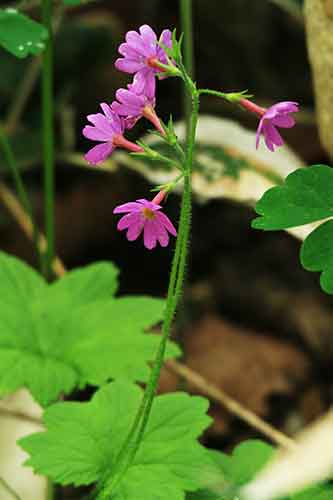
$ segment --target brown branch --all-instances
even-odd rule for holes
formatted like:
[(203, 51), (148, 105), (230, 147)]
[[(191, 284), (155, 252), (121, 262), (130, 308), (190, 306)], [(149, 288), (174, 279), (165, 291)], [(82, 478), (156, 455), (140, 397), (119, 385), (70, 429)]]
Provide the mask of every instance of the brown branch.
[[(236, 416), (280, 446), (287, 448), (294, 448), (295, 444), (293, 440), (266, 422), (229, 396), (213, 384), (208, 381), (198, 373), (186, 366), (174, 360), (168, 360), (165, 367), (170, 371), (182, 376), (210, 398), (218, 402), (230, 412)], [(8, 210), (16, 220), (26, 235), (31, 239), (33, 235), (33, 228), (30, 220), (22, 208), (19, 202), (9, 189), (0, 183), (0, 198)], [(62, 277), (66, 272), (66, 268), (60, 259), (56, 257), (53, 262), (52, 268), (58, 277)], [(39, 246), (41, 251), (45, 250), (46, 242), (45, 235), (39, 233)], [(23, 414), (16, 414), (16, 418), (25, 418)], [(4, 412), (0, 409), (0, 414)]]
[(296, 447), (295, 442), (280, 431), (276, 429), (228, 395), (214, 384), (209, 382), (205, 378), (195, 371), (175, 360), (168, 360), (166, 363), (166, 367), (170, 371), (182, 376), (184, 379), (192, 384), (203, 393), (226, 408), (229, 412), (236, 416), (280, 446), (284, 448), (292, 449)]
[[(33, 226), (31, 221), (22, 207), (18, 200), (15, 196), (4, 184), (0, 182), (0, 197), (3, 203), (9, 212), (14, 218), (17, 222), (23, 231), (29, 239), (33, 240)], [(52, 268), (56, 276), (60, 277), (65, 274), (66, 270), (61, 260), (56, 256), (53, 261)], [(41, 252), (45, 252), (47, 245), (46, 239), (44, 235), (39, 231), (38, 238), (38, 245)]]

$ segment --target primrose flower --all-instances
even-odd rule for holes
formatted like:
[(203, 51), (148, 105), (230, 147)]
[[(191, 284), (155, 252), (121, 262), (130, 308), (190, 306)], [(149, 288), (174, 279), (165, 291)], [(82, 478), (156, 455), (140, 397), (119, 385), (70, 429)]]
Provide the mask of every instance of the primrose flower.
[(117, 229), (121, 231), (127, 229), (127, 240), (132, 241), (137, 239), (143, 231), (144, 242), (144, 246), (150, 250), (156, 247), (157, 241), (163, 247), (167, 246), (169, 242), (169, 238), (168, 231), (171, 235), (176, 236), (177, 232), (169, 218), (161, 211), (161, 207), (157, 202), (161, 200), (165, 193), (161, 192), (151, 201), (144, 199), (140, 199), (135, 202), (126, 203), (115, 208), (113, 213), (117, 214), (122, 213), (127, 213), (118, 221)]
[(295, 119), (288, 114), (299, 111), (297, 102), (285, 101), (286, 102), (281, 102), (274, 105), (269, 108), (263, 113), (258, 126), (256, 136), (256, 148), (258, 148), (261, 134), (263, 135), (265, 140), (266, 145), (270, 151), (274, 152), (274, 146), (282, 146), (284, 142), (276, 127), (287, 128), (292, 128), (295, 124)]
[(166, 135), (155, 110), (155, 98), (154, 94), (144, 94), (138, 95), (136, 85), (133, 84), (128, 86), (128, 90), (124, 89), (117, 89), (116, 96), (119, 102), (115, 101), (111, 104), (111, 109), (120, 116), (124, 117), (124, 120), (126, 128), (132, 128), (141, 117), (144, 117), (149, 120), (162, 135)]
[(82, 133), (88, 139), (102, 143), (89, 150), (85, 157), (88, 162), (95, 165), (107, 159), (116, 147), (121, 147), (133, 152), (142, 152), (143, 150), (140, 146), (127, 140), (123, 135), (125, 128), (124, 120), (114, 112), (108, 104), (102, 102), (101, 106), (103, 113), (92, 114), (87, 116), (88, 121), (93, 124), (85, 126)]
[(167, 56), (165, 51), (158, 43), (164, 44), (167, 48), (172, 48), (172, 35), (170, 30), (164, 30), (161, 35), (158, 42), (157, 36), (150, 26), (144, 25), (139, 28), (139, 33), (135, 31), (129, 31), (126, 35), (126, 43), (122, 43), (119, 47), (119, 53), (124, 57), (116, 59), (115, 67), (121, 71), (131, 74), (135, 74), (134, 81), (137, 88), (137, 93), (144, 93), (150, 95), (155, 95), (155, 74), (163, 72), (158, 63), (167, 64)]

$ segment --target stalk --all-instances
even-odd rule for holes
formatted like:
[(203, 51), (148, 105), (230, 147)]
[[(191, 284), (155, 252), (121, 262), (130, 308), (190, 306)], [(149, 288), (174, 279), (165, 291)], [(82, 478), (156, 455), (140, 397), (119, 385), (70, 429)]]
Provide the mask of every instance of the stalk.
[(52, 21), (52, 0), (42, 0), (42, 21), (48, 31), (49, 35), (43, 55), (42, 70), (42, 117), (43, 139), (44, 180), (44, 200), (45, 222), (45, 228), (47, 243), (47, 247), (45, 255), (45, 271), (46, 277), (50, 278), (52, 263), (54, 256), (54, 126), (53, 128), (54, 114), (53, 83), (53, 44)]
[[(180, 12), (182, 32), (184, 33), (184, 49), (183, 53), (184, 61), (184, 65), (189, 76), (194, 80), (194, 62), (193, 33), (193, 15), (192, 0), (180, 0)], [(191, 97), (184, 88), (183, 97), (183, 103), (185, 119), (188, 127), (189, 125), (192, 108)]]

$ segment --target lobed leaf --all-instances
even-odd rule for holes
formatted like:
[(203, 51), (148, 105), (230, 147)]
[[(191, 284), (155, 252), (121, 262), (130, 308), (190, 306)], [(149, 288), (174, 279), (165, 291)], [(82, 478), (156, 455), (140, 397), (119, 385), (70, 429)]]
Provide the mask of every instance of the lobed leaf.
[[(116, 381), (105, 386), (97, 391), (89, 403), (57, 403), (46, 410), (44, 416), (46, 431), (34, 434), (20, 440), (20, 445), (31, 455), (26, 464), (32, 466), (36, 472), (44, 474), (57, 483), (64, 484), (86, 485), (112, 479), (115, 463), (124, 443), (142, 398), (143, 392), (139, 387), (124, 381)], [(208, 401), (203, 398), (182, 393), (175, 393), (156, 397), (149, 422), (141, 445), (133, 462), (123, 477), (119, 485), (110, 498), (114, 500), (136, 500), (141, 497), (147, 500), (157, 500), (184, 499), (184, 492), (198, 489), (202, 483), (202, 472), (206, 467), (213, 468), (212, 462), (205, 448), (198, 443), (197, 439), (212, 420), (206, 415)]]
[(333, 293), (333, 248), (332, 244), (333, 240), (333, 221), (329, 220), (322, 224), (311, 233), (305, 240), (302, 245), (300, 254), (301, 262), (304, 268), (310, 271), (321, 271), (320, 282), (321, 287), (326, 293), (331, 294)]
[(276, 230), (289, 228), (298, 226), (321, 220), (333, 216), (333, 169), (324, 165), (315, 165), (304, 169), (299, 169), (287, 176), (283, 185), (269, 189), (263, 196), (256, 205), (256, 211), (260, 216), (253, 221), (252, 228), (267, 230)]
[[(112, 263), (102, 262), (68, 273), (64, 278), (50, 285), (31, 268), (16, 258), (0, 253), (0, 291), (2, 299), (0, 306), (0, 395), (8, 394), (23, 386), (27, 387), (38, 402), (44, 406), (57, 399), (61, 393), (69, 394), (75, 387), (82, 387), (87, 384), (100, 385), (112, 378), (125, 378), (131, 381), (146, 381), (150, 372), (147, 363), (153, 359), (159, 342), (159, 336), (145, 334), (145, 330), (160, 321), (163, 317), (164, 301), (144, 296), (120, 298), (115, 298), (118, 271)], [(169, 343), (166, 356), (174, 356), (180, 353), (176, 344)]]

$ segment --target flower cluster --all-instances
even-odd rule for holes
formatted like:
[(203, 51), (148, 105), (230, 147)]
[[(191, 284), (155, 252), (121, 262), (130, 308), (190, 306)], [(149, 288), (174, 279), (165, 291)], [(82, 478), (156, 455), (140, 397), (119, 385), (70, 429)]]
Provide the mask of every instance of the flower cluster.
[(132, 128), (141, 117), (148, 119), (160, 133), (164, 135), (164, 130), (155, 111), (156, 101), (155, 97), (156, 85), (155, 80), (156, 76), (163, 77), (164, 66), (168, 63), (167, 55), (163, 46), (171, 48), (172, 42), (172, 35), (170, 30), (164, 30), (158, 40), (154, 31), (148, 25), (144, 25), (139, 28), (139, 32), (129, 31), (126, 35), (126, 43), (122, 43), (118, 49), (122, 57), (116, 60), (115, 65), (117, 69), (134, 75), (132, 83), (128, 85), (126, 89), (118, 89), (116, 93), (116, 100), (109, 105), (104, 103), (101, 106), (103, 113), (88, 115), (87, 119), (92, 125), (84, 126), (83, 135), (88, 139), (102, 143), (92, 148), (85, 156), (86, 160), (91, 164), (96, 165), (107, 159), (116, 147), (121, 147), (133, 152), (143, 152), (141, 147), (125, 139), (124, 134), (125, 130)]
[[(158, 40), (154, 31), (148, 25), (144, 25), (139, 28), (139, 32), (129, 31), (126, 36), (126, 43), (122, 43), (119, 48), (119, 52), (122, 57), (117, 59), (115, 63), (116, 68), (127, 73), (134, 75), (132, 83), (116, 91), (116, 99), (110, 105), (105, 103), (100, 104), (102, 112), (86, 116), (90, 124), (84, 127), (83, 134), (86, 138), (100, 143), (89, 150), (85, 157), (90, 164), (96, 165), (107, 159), (116, 147), (124, 148), (132, 152), (144, 152), (142, 147), (126, 139), (124, 135), (126, 129), (131, 129), (141, 117), (146, 117), (163, 136), (165, 132), (155, 111), (156, 76), (163, 79), (163, 73), (169, 62), (164, 47), (172, 48), (172, 35), (170, 30), (164, 30)], [(160, 204), (166, 193), (162, 189), (152, 201), (140, 199), (135, 202), (126, 203), (115, 208), (114, 214), (126, 213), (118, 223), (118, 230), (127, 229), (127, 239), (131, 241), (136, 240), (143, 231), (145, 248), (152, 249), (156, 247), (157, 241), (163, 248), (169, 244), (169, 234), (176, 236), (177, 232), (170, 220), (161, 210)]]

